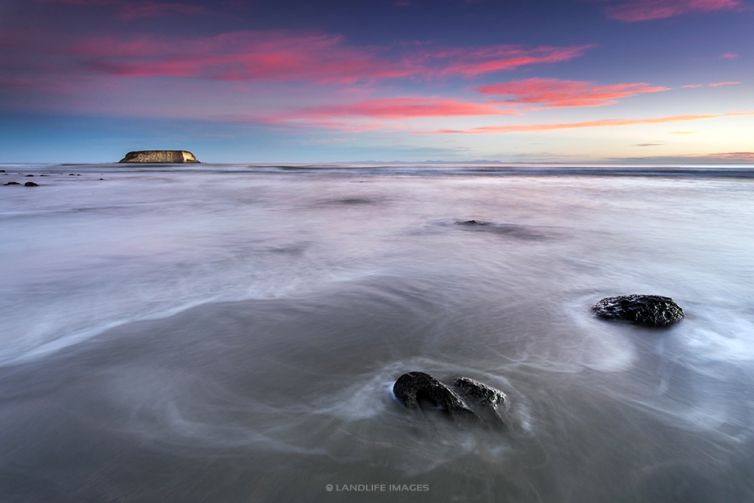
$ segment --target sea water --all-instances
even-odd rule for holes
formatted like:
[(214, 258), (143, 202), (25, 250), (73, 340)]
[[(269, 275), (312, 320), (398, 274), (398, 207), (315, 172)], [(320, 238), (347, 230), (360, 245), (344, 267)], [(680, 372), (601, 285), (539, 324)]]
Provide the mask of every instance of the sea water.
[[(203, 165), (186, 167), (94, 165), (5, 165), (0, 183), (35, 181), (40, 187), (0, 186), (0, 499), (4, 502), (159, 501), (265, 502), (296, 501), (744, 502), (754, 500), (754, 174), (749, 167), (681, 168), (402, 165), (322, 166)], [(403, 371), (426, 371), (444, 380), (467, 375), (504, 390), (510, 398), (510, 426), (503, 432), (457, 426), (438, 419), (411, 415), (391, 397), (391, 384)], [(688, 313), (682, 323), (662, 332), (594, 319), (589, 306), (602, 297), (632, 292), (672, 296)], [(460, 225), (471, 218), (489, 225)]]

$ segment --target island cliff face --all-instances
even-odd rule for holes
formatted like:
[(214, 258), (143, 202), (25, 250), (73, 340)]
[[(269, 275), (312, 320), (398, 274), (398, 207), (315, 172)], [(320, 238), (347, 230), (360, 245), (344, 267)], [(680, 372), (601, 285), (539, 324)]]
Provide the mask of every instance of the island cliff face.
[(192, 152), (180, 150), (149, 150), (147, 151), (136, 151), (128, 152), (123, 159), (118, 162), (122, 163), (196, 163), (200, 162), (196, 158)]

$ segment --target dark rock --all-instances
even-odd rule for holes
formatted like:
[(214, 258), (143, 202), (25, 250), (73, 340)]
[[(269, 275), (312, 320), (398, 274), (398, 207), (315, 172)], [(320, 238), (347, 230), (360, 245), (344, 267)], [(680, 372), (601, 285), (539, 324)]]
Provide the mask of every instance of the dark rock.
[(457, 394), (444, 384), (428, 374), (421, 372), (410, 372), (400, 376), (393, 385), (393, 392), (397, 400), (410, 410), (437, 411), (452, 418), (467, 418), (476, 419), (475, 415)]
[(506, 395), (501, 391), (473, 379), (466, 377), (460, 377), (454, 382), (454, 387), (463, 398), (468, 401), (486, 405), (494, 406), (503, 405), (506, 401)]
[(13, 182), (8, 182), (3, 185), (7, 186), (16, 185), (20, 185), (20, 183), (19, 182), (11, 181)]
[(597, 303), (591, 308), (599, 318), (625, 320), (640, 325), (652, 327), (666, 327), (679, 321), (685, 316), (682, 308), (675, 303), (672, 298), (654, 295), (627, 295), (604, 298)]
[(465, 401), (476, 415), (484, 424), (498, 428), (502, 428), (507, 426), (504, 416), (507, 406), (507, 397), (502, 391), (470, 378), (466, 377), (459, 377), (454, 384), (454, 388)]
[(68, 176), (75, 176), (75, 174), (73, 173), (69, 173)]
[(39, 185), (37, 183), (29, 181), (24, 184), (25, 187), (38, 187)]
[(36, 175), (32, 174), (28, 174), (24, 176), (28, 177), (33, 177)]
[(430, 412), (438, 412), (453, 419), (463, 419), (475, 424), (496, 429), (506, 429), (508, 425), (507, 416), (508, 404), (506, 395), (502, 391), (468, 377), (458, 377), (451, 388), (435, 378), (423, 372), (411, 372), (401, 375), (393, 387), (394, 396), (405, 406), (409, 409)]
[(457, 223), (460, 225), (474, 226), (478, 225), (480, 226), (489, 225), (489, 222), (487, 222), (471, 219), (473, 220), (461, 221)]
[(0, 173), (6, 173), (6, 170), (2, 169), (4, 170), (0, 170)]

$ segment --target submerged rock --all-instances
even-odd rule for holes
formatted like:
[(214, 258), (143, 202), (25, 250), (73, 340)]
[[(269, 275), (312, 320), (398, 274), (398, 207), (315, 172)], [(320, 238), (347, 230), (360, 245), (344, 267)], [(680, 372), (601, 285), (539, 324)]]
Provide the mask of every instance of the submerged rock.
[(447, 386), (430, 375), (422, 372), (410, 372), (400, 376), (393, 385), (393, 392), (397, 400), (403, 404), (406, 408), (414, 410), (434, 410), (453, 418), (459, 417), (474, 418), (475, 414), (470, 410), (459, 396)]
[(30, 181), (24, 184), (25, 187), (38, 187), (39, 185), (37, 183)]
[(7, 186), (16, 185), (20, 185), (20, 183), (18, 182), (13, 181), (11, 182), (7, 182), (3, 185)]
[(625, 320), (640, 325), (652, 327), (666, 327), (679, 321), (685, 316), (682, 308), (669, 297), (653, 295), (635, 295), (628, 295), (603, 298), (592, 307), (593, 312), (600, 318)]
[(146, 151), (135, 151), (129, 152), (118, 162), (123, 163), (196, 163), (200, 162), (196, 158), (193, 153), (183, 150), (150, 150)]
[(545, 236), (539, 232), (527, 226), (515, 224), (498, 222), (492, 222), (473, 219), (464, 221), (456, 221), (455, 224), (461, 227), (466, 231), (475, 232), (482, 232), (528, 240), (536, 240), (543, 239)]

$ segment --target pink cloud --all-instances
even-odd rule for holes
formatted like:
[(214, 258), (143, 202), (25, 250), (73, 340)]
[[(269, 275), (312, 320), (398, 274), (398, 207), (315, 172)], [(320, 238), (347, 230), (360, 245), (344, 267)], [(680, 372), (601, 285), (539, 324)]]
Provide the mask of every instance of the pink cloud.
[(593, 44), (563, 47), (543, 46), (528, 48), (507, 45), (432, 51), (416, 57), (421, 62), (438, 67), (436, 72), (441, 75), (460, 75), (469, 77), (494, 72), (514, 69), (535, 64), (547, 64), (568, 61), (582, 56)]
[(293, 115), (300, 117), (366, 117), (382, 119), (402, 119), (428, 117), (508, 115), (515, 112), (500, 109), (493, 105), (444, 98), (426, 97), (395, 97), (366, 100), (350, 104), (315, 107), (303, 110)]
[(683, 88), (695, 89), (700, 88), (714, 88), (718, 87), (740, 85), (742, 82), (734, 81), (721, 81), (719, 82), (715, 82), (703, 84), (688, 84), (683, 86)]
[(670, 90), (666, 87), (654, 86), (644, 83), (624, 83), (608, 85), (599, 85), (589, 82), (554, 79), (534, 78), (529, 79), (482, 86), (479, 91), (485, 94), (503, 97), (505, 103), (534, 104), (550, 108), (575, 107), (595, 107), (615, 104), (619, 99), (639, 94), (660, 92)]
[(473, 134), (506, 133), (538, 132), (543, 131), (577, 129), (599, 127), (608, 127), (655, 124), (691, 121), (716, 118), (730, 114), (698, 114), (694, 115), (679, 115), (649, 118), (629, 119), (604, 119), (578, 122), (556, 123), (524, 124), (479, 127), (466, 130), (443, 130), (438, 133)]
[(413, 127), (400, 122), (386, 122), (382, 120), (372, 120), (368, 121), (356, 120), (347, 120), (343, 117), (319, 117), (285, 113), (274, 115), (262, 116), (254, 114), (247, 115), (241, 114), (225, 114), (216, 116), (211, 119), (226, 122), (233, 122), (249, 124), (262, 124), (270, 126), (311, 130), (331, 130), (343, 133), (365, 133), (378, 131), (382, 133), (390, 132), (397, 133), (415, 132)]
[(740, 56), (737, 55), (739, 54), (728, 52), (721, 54), (720, 58), (722, 59), (731, 60), (736, 59)]
[(161, 37), (124, 38), (120, 37), (100, 37), (81, 40), (68, 51), (85, 66), (96, 72), (119, 76), (144, 77), (187, 77), (229, 81), (292, 80), (344, 83), (410, 77), (429, 78), (449, 76), (466, 77), (541, 63), (553, 63), (570, 60), (583, 54), (589, 46), (523, 48), (510, 46), (495, 46), (461, 49), (423, 49), (396, 55), (385, 49), (348, 46), (341, 36), (318, 33), (298, 33), (274, 31), (245, 31), (208, 36), (199, 36), (176, 39)]
[(398, 97), (369, 99), (343, 105), (328, 105), (301, 109), (286, 113), (264, 116), (224, 117), (228, 120), (292, 127), (299, 127), (315, 129), (331, 129), (351, 133), (359, 133), (375, 131), (388, 132), (417, 132), (413, 127), (401, 121), (418, 118), (476, 116), (495, 116), (516, 114), (516, 112), (499, 109), (496, 105), (488, 103), (479, 103), (439, 97), (404, 96)]
[(610, 18), (626, 22), (636, 22), (663, 19), (694, 12), (707, 13), (717, 11), (728, 11), (741, 9), (745, 6), (743, 0), (622, 0), (611, 3), (607, 8), (606, 13)]
[(88, 67), (98, 72), (118, 76), (143, 77), (189, 77), (230, 81), (281, 80), (301, 80), (348, 83), (362, 78), (367, 80), (403, 77), (413, 73), (410, 67), (377, 57), (373, 51), (349, 48), (340, 37), (326, 34), (301, 34), (281, 32), (247, 31), (177, 40), (151, 37), (132, 39), (101, 38), (82, 41), (71, 50)]
[[(749, 117), (754, 116), (754, 111), (747, 110), (743, 111), (709, 114), (693, 114), (631, 119), (602, 119), (587, 121), (559, 123), (519, 124), (480, 127), (462, 130), (454, 130), (450, 129), (435, 131), (435, 133), (456, 134), (516, 133), (575, 129), (599, 127), (608, 127), (657, 124), (693, 121), (729, 117)], [(685, 134), (688, 132), (674, 131), (673, 134)]]
[(754, 152), (728, 152), (724, 153), (712, 154), (714, 156), (720, 157), (725, 159), (746, 162), (754, 162)]

